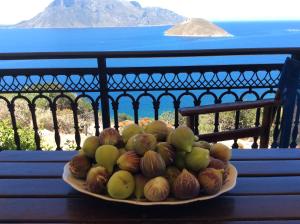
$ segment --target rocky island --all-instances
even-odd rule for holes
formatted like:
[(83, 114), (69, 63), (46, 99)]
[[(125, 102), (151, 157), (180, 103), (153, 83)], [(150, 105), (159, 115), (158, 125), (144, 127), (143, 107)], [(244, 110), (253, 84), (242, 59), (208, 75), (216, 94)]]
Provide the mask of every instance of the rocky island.
[(228, 32), (216, 25), (206, 20), (198, 18), (193, 18), (185, 21), (172, 27), (166, 31), (165, 30), (165, 35), (168, 36), (184, 36), (203, 37), (228, 37), (232, 36), (232, 35), (228, 33)]
[(185, 20), (185, 18), (169, 10), (157, 7), (142, 7), (137, 1), (117, 0), (54, 0), (45, 10), (29, 20), (20, 23), (13, 26), (19, 28), (80, 28), (103, 27), (121, 27), (144, 26), (173, 25)]

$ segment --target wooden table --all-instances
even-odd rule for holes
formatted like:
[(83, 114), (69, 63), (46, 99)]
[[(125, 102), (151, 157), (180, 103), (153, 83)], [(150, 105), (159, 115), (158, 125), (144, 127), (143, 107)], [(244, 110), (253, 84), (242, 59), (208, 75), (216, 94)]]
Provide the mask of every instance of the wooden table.
[(62, 181), (61, 177), (64, 164), (71, 158), (74, 152), (44, 152), (4, 151), (0, 152), (0, 222), (5, 223), (102, 223), (168, 223), (172, 224), (183, 223), (221, 223), (225, 224), (258, 223), (265, 224), (300, 223), (300, 150), (286, 150), (246, 150), (234, 151), (232, 163), (237, 167), (239, 174), (237, 185), (234, 189), (222, 196), (208, 201), (194, 203), (189, 205), (171, 206), (140, 207), (131, 205), (115, 204), (86, 196), (74, 190)]

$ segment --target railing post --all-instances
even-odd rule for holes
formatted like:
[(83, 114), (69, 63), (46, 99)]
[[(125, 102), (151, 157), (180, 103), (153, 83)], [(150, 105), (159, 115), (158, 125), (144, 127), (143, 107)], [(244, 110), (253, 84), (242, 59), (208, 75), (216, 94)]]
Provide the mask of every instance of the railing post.
[(292, 54), (292, 58), (298, 60), (300, 60), (300, 54)]
[(107, 75), (106, 68), (106, 58), (104, 57), (98, 57), (97, 59), (99, 74), (100, 87), (101, 99), (102, 120), (103, 125), (103, 129), (106, 128), (110, 127), (110, 116), (108, 91)]

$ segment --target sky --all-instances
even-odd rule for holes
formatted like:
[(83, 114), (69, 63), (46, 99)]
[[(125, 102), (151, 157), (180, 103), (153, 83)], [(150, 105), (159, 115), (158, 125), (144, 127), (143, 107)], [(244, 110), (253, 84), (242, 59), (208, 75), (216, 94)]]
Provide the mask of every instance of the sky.
[[(142, 4), (142, 6), (156, 6), (166, 8), (187, 17), (202, 18), (213, 21), (234, 21), (265, 20), (300, 20), (300, 0), (135, 0)], [(4, 25), (15, 24), (21, 21), (29, 19), (33, 17), (40, 12), (54, 0), (0, 0), (0, 24)]]

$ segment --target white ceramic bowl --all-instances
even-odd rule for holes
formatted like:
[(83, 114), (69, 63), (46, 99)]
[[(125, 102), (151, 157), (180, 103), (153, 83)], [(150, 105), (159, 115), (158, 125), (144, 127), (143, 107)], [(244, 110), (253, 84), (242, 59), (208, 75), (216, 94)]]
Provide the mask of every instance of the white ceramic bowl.
[(85, 181), (83, 180), (77, 179), (73, 177), (69, 170), (69, 163), (68, 163), (64, 166), (63, 179), (63, 180), (75, 189), (85, 194), (98, 198), (109, 201), (132, 204), (137, 205), (147, 206), (158, 205), (175, 205), (191, 203), (193, 202), (207, 200), (214, 198), (232, 189), (236, 184), (237, 175), (237, 171), (235, 167), (231, 164), (229, 164), (229, 173), (225, 182), (223, 185), (221, 190), (217, 193), (216, 194), (207, 196), (208, 195), (199, 196), (199, 197), (187, 200), (178, 200), (174, 198), (169, 198), (165, 201), (159, 202), (152, 202), (146, 201), (146, 199), (142, 201), (140, 201), (136, 199), (129, 199), (125, 200), (115, 199), (112, 198), (107, 195), (102, 195), (93, 193), (88, 191), (85, 186)]

